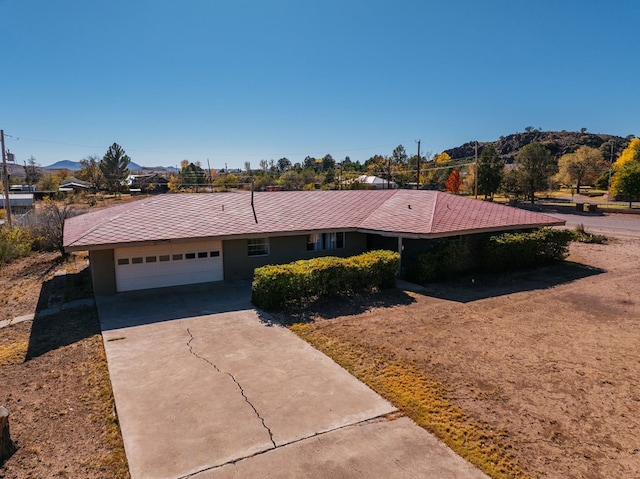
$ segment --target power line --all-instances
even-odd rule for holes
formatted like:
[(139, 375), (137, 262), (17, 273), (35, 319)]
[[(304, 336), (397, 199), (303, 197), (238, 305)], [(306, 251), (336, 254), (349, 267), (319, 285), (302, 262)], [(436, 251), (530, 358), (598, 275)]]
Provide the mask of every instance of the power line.
[[(103, 149), (107, 149), (108, 146), (89, 145), (65, 142), (55, 140), (39, 139), (7, 134), (5, 136), (13, 139), (16, 141), (28, 141), (76, 147), (80, 148)], [(271, 153), (241, 153), (219, 152), (210, 156), (217, 156), (260, 157), (264, 158), (269, 157), (285, 157), (288, 155), (301, 155), (314, 156), (309, 154), (309, 150), (303, 152)], [(368, 150), (376, 148), (384, 148), (398, 146), (390, 143), (388, 144), (375, 145), (360, 147), (333, 149), (328, 149), (337, 153), (341, 152), (360, 151)], [(167, 153), (167, 150), (154, 150), (132, 147), (127, 147), (128, 151), (151, 153)], [(201, 152), (197, 153), (191, 152), (180, 152), (176, 151), (176, 153), (185, 156), (198, 156), (202, 154)], [(313, 148), (312, 154), (320, 151), (327, 151)]]

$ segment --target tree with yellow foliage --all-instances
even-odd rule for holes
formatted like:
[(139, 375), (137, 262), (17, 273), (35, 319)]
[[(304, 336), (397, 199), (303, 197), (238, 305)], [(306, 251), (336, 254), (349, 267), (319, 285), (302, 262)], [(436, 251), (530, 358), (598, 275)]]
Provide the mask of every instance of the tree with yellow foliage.
[(611, 179), (611, 194), (617, 197), (623, 197), (629, 199), (631, 208), (631, 201), (635, 198), (640, 197), (640, 138), (634, 138), (623, 151), (620, 156), (613, 164), (613, 175)]
[(619, 158), (615, 161), (613, 165), (613, 169), (616, 170), (625, 166), (633, 162), (640, 162), (640, 138), (634, 138), (622, 152)]
[(577, 151), (563, 155), (558, 161), (559, 173), (555, 176), (559, 182), (576, 187), (576, 191), (579, 195), (581, 186), (591, 184), (608, 168), (602, 156), (602, 152), (598, 149), (582, 145)]

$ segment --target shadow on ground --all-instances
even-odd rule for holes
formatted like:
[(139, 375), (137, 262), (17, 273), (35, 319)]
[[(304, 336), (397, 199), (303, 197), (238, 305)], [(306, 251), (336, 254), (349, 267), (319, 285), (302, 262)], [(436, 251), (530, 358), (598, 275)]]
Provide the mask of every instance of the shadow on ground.
[(34, 358), (61, 347), (69, 345), (89, 337), (100, 332), (96, 307), (87, 307), (70, 310), (61, 310), (62, 304), (73, 300), (91, 298), (93, 295), (88, 268), (78, 273), (56, 276), (42, 284), (41, 290), (30, 334), (26, 360)]
[(250, 301), (251, 293), (251, 284), (247, 281), (219, 281), (207, 283), (124, 292), (109, 296), (100, 296), (96, 297), (101, 325), (103, 331), (132, 327), (199, 316), (244, 310), (254, 308)]
[(341, 316), (359, 315), (370, 309), (377, 308), (388, 308), (396, 306), (408, 306), (417, 300), (403, 290), (394, 288), (368, 294), (361, 294), (329, 299), (321, 299), (310, 303), (291, 306), (280, 311), (264, 313), (259, 311), (260, 319), (266, 323), (276, 322), (286, 326), (303, 322), (310, 322), (316, 319), (334, 319)]
[(454, 280), (429, 284), (421, 288), (420, 293), (426, 296), (463, 303), (469, 303), (474, 301), (507, 295), (522, 292), (546, 289), (588, 277), (604, 273), (606, 270), (572, 262), (566, 261), (560, 263), (531, 270), (514, 272), (470, 275)]

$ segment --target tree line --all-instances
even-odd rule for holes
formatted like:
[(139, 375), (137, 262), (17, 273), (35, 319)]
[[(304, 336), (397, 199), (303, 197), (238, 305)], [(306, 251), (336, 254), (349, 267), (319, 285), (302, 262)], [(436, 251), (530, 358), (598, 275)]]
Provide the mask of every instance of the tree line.
[[(546, 191), (558, 185), (565, 185), (580, 194), (582, 187), (593, 185), (620, 198), (635, 199), (640, 197), (640, 138), (633, 138), (615, 161), (604, 159), (603, 149), (583, 145), (571, 152), (555, 158), (543, 143), (533, 142), (521, 148), (512, 164), (507, 164), (491, 144), (484, 145), (476, 161), (472, 158), (453, 160), (447, 152), (409, 156), (403, 145), (398, 145), (389, 155), (375, 154), (362, 163), (346, 157), (337, 162), (330, 153), (320, 158), (306, 156), (302, 161), (294, 163), (286, 157), (275, 160), (261, 160), (255, 169), (246, 161), (243, 170), (232, 173), (225, 170), (211, 170), (203, 168), (200, 162), (182, 161), (180, 170), (170, 176), (168, 186), (171, 191), (201, 191), (223, 190), (249, 183), (257, 190), (263, 190), (272, 185), (285, 190), (359, 188), (368, 187), (357, 179), (364, 175), (377, 176), (400, 188), (421, 188), (445, 190), (455, 193), (475, 194), (491, 200), (496, 193), (502, 193), (511, 198), (534, 201), (536, 192)], [(91, 156), (81, 160), (77, 177), (102, 189), (118, 194), (127, 189), (126, 180), (129, 175), (130, 158), (119, 144), (113, 143), (102, 158)], [(35, 159), (31, 157), (24, 165), (27, 184), (48, 187)]]

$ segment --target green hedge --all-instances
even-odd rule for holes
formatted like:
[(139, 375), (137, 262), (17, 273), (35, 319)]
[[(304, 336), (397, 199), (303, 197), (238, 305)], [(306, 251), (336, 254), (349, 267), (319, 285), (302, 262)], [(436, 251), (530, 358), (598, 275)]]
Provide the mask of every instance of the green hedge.
[(340, 295), (386, 288), (394, 286), (398, 267), (399, 254), (391, 251), (378, 250), (347, 258), (331, 257), (324, 257), (298, 261), (280, 265), (269, 265), (255, 269), (252, 287), (252, 302), (257, 306), (267, 310), (281, 308), (291, 302), (311, 300), (318, 297), (334, 297)]
[(530, 232), (516, 233), (506, 233), (490, 237), (484, 244), (482, 248), (481, 260), (483, 269), (489, 271), (502, 271), (524, 269), (565, 259), (568, 254), (568, 246), (574, 238), (574, 233), (569, 230), (565, 230), (546, 228), (542, 228)]
[(572, 231), (547, 228), (542, 228), (533, 231), (476, 237), (474, 248), (470, 248), (468, 241), (454, 240), (435, 240), (411, 260), (407, 270), (408, 279), (420, 284), (447, 279), (476, 270), (494, 272), (523, 269), (562, 260), (568, 255), (568, 246), (575, 236)]
[(418, 254), (415, 258), (408, 266), (407, 275), (409, 280), (422, 284), (429, 282), (447, 279), (469, 270), (473, 268), (470, 248), (467, 243), (457, 240), (434, 240), (425, 250)]

